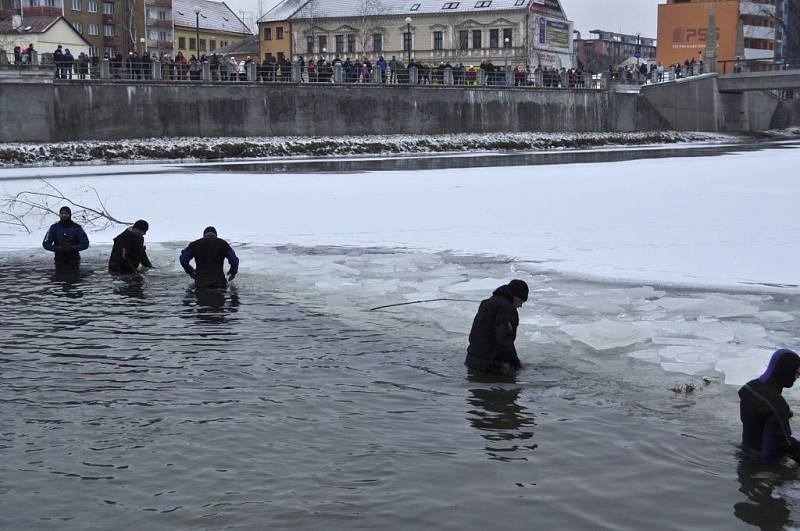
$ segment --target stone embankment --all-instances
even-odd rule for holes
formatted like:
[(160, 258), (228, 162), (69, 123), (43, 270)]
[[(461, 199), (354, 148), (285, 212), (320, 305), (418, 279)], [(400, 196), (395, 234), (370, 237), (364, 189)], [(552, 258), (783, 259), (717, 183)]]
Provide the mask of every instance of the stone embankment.
[(739, 141), (740, 137), (716, 134), (663, 132), (641, 132), (637, 133), (506, 133), (427, 135), (380, 135), (337, 137), (185, 138), (66, 142), (37, 144), (25, 143), (0, 143), (0, 165), (38, 165), (143, 161), (185, 161), (307, 156), (342, 156), (506, 151), (574, 149), (605, 146), (630, 146), (729, 141)]

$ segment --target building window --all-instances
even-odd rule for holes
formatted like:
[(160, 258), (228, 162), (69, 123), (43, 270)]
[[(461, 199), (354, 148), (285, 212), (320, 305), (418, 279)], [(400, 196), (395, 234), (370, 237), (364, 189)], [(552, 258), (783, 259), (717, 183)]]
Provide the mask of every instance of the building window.
[(116, 51), (115, 47), (105, 47), (104, 50), (105, 55), (106, 55), (110, 58), (115, 56), (116, 55)]
[(348, 34), (347, 37), (347, 52), (350, 53), (355, 53), (356, 49), (356, 36), (353, 34)]
[(104, 25), (103, 28), (103, 35), (107, 37), (113, 37), (114, 35), (114, 29), (115, 29), (113, 25)]
[(327, 36), (318, 36), (318, 49), (320, 53), (327, 53)]
[(62, 7), (59, 5), (57, 5), (56, 0), (44, 0), (43, 4), (44, 4), (45, 7)]
[(435, 31), (433, 34), (433, 49), (437, 51), (443, 50), (443, 31)]
[(417, 11), (420, 7), (421, 4), (417, 3), (416, 3), (411, 6), (410, 11)]
[(499, 48), (499, 30), (497, 29), (490, 29), (489, 32), (489, 38), (490, 36), (489, 44), (489, 48)]
[(518, 7), (524, 5), (527, 0), (516, 0), (514, 5)]
[(206, 40), (204, 39), (200, 39), (199, 42), (199, 51), (206, 51)]
[(167, 32), (163, 31), (159, 31), (158, 36), (158, 40), (161, 41), (167, 41), (168, 39)]
[(490, 7), (491, 3), (491, 0), (481, 0), (477, 2), (476, 1), (475, 8), (486, 8)]
[(460, 30), (459, 33), (459, 49), (464, 50), (468, 49), (469, 45), (469, 32), (466, 30)]
[(164, 10), (158, 10), (157, 12), (157, 16), (158, 20), (166, 20), (166, 11)]
[(79, 33), (82, 33), (82, 24), (79, 22), (73, 22), (73, 26), (75, 30)]
[(181, 49), (186, 49), (186, 38), (184, 37), (179, 37), (178, 40), (178, 48)]
[(284, 39), (284, 28), (282, 27), (277, 27), (276, 30), (276, 38), (277, 40), (281, 40)]
[(97, 57), (98, 53), (98, 48), (95, 46), (90, 46), (89, 49), (89, 53), (90, 57)]
[(511, 48), (513, 45), (512, 29), (510, 28), (505, 28), (507, 29), (503, 29), (503, 47), (506, 48)]
[(335, 49), (336, 53), (343, 53), (345, 48), (344, 45), (344, 35), (335, 35)]
[(308, 54), (313, 54), (314, 50), (314, 39), (312, 36), (308, 36), (306, 44), (307, 44), (306, 48)]
[(196, 51), (196, 38), (189, 38), (189, 51), (194, 50)]
[(409, 53), (411, 52), (412, 42), (412, 34), (409, 32), (404, 32), (403, 35), (403, 48), (404, 52)]
[(215, 39), (211, 39), (209, 42), (209, 47), (210, 51), (212, 51), (216, 50), (216, 41)]
[(93, 36), (99, 35), (99, 28), (98, 24), (90, 23), (88, 29), (89, 36), (90, 35), (95, 35)]
[(271, 40), (272, 38), (272, 32), (271, 28), (267, 27), (265, 27), (264, 30), (264, 40), (267, 41)]
[(94, 0), (89, 0), (87, 4), (87, 11), (90, 13), (97, 13), (97, 2)]
[(443, 5), (442, 9), (444, 10), (448, 10), (457, 9), (460, 3), (458, 2), (448, 2)]
[(373, 51), (376, 52), (382, 52), (383, 50), (383, 35), (379, 33), (375, 33), (374, 35), (373, 33)]
[(114, 4), (112, 3), (107, 2), (103, 2), (103, 14), (109, 15), (113, 15), (114, 13)]
[(220, 41), (220, 47), (224, 47), (223, 48), (227, 46), (228, 45), (228, 41)]
[(72, 0), (71, 5), (72, 10), (75, 11), (81, 11), (81, 0)]
[(474, 49), (478, 49), (482, 48), (482, 31), (480, 30), (473, 30), (472, 33), (472, 48)]

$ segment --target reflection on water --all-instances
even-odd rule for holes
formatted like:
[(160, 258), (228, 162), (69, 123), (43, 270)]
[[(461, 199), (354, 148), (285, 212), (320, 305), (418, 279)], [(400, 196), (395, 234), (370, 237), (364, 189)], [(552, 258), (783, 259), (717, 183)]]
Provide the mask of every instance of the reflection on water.
[(398, 155), (386, 158), (353, 158), (343, 157), (307, 160), (301, 159), (223, 164), (219, 163), (187, 165), (182, 168), (197, 172), (207, 171), (217, 173), (225, 172), (274, 174), (279, 173), (301, 174), (306, 173), (353, 173), (375, 171), (409, 171), (443, 169), (576, 164), (581, 163), (604, 163), (648, 159), (684, 157), (708, 157), (768, 149), (787, 149), (797, 147), (800, 143), (760, 143), (682, 147), (669, 146), (641, 149), (613, 149), (603, 148), (584, 150), (542, 151), (531, 152), (483, 153), (476, 155), (463, 155), (455, 156), (451, 154), (406, 156)]
[(227, 288), (197, 288), (193, 286), (188, 287), (183, 302), (184, 306), (194, 308), (198, 324), (223, 324), (227, 322), (230, 316), (238, 311), (239, 301), (238, 287), (234, 284), (230, 284)]
[(798, 469), (781, 463), (766, 465), (742, 453), (737, 469), (738, 479), (741, 486), (739, 490), (747, 497), (746, 501), (737, 502), (734, 506), (734, 513), (737, 518), (764, 531), (775, 531), (785, 529), (792, 523), (790, 506), (791, 502), (785, 498), (781, 490), (786, 484), (798, 482)]

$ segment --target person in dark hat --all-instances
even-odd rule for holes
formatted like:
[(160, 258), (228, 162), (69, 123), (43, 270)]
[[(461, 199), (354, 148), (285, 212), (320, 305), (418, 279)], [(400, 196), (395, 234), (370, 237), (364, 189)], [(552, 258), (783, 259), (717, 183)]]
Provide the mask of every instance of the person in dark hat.
[(789, 423), (792, 413), (786, 401), (782, 396), (782, 389), (792, 387), (800, 372), (800, 356), (788, 349), (780, 349), (774, 353), (764, 374), (744, 385), (738, 392), (740, 399), (740, 415), (742, 423), (742, 449), (749, 454), (756, 456), (768, 462), (788, 455), (800, 461), (800, 443), (793, 437)]
[[(203, 232), (203, 237), (190, 243), (181, 253), (180, 262), (187, 274), (194, 279), (196, 288), (225, 288), (227, 284), (223, 267), (226, 258), (230, 266), (228, 273), (227, 280), (232, 282), (238, 271), (239, 259), (229, 244), (225, 240), (218, 238), (216, 229), (210, 225)], [(192, 267), (190, 263), (193, 258), (197, 269)]]
[(146, 253), (146, 249), (144, 243), (144, 236), (149, 229), (149, 224), (144, 220), (138, 220), (131, 226), (114, 238), (114, 242), (108, 265), (109, 272), (117, 274), (132, 274), (138, 272), (140, 266), (147, 268), (154, 268)]
[(501, 286), (495, 290), (490, 298), (482, 301), (475, 317), (469, 337), (469, 343), (465, 364), (471, 370), (481, 372), (506, 374), (521, 367), (514, 344), (519, 323), (518, 309), (528, 300), (529, 290), (527, 284), (521, 280), (513, 280), (507, 285)]
[(42, 244), (44, 249), (54, 253), (54, 260), (56, 269), (77, 269), (80, 263), (80, 252), (89, 247), (89, 240), (82, 227), (71, 219), (72, 213), (68, 206), (63, 206), (59, 211), (59, 222), (51, 225), (43, 240)]

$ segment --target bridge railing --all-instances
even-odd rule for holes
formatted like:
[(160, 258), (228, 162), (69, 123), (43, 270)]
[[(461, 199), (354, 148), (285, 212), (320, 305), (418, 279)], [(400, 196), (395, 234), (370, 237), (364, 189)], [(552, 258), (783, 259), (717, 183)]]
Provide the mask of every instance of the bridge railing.
[(800, 59), (795, 57), (791, 58), (779, 58), (751, 59), (738, 59), (721, 61), (717, 61), (718, 65), (718, 70), (723, 74), (732, 74), (758, 72), (782, 71), (789, 70), (800, 69)]

